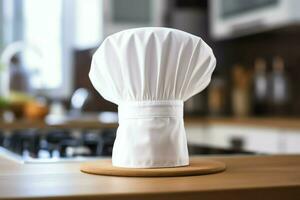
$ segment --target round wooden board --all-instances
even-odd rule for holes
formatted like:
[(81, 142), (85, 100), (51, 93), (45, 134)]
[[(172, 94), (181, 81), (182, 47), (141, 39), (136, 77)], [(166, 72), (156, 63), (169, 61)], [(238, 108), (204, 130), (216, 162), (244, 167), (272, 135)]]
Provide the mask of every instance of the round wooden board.
[(101, 160), (93, 162), (83, 163), (81, 166), (81, 171), (86, 173), (100, 175), (114, 176), (135, 177), (166, 177), (183, 176), (202, 175), (216, 173), (224, 171), (226, 169), (226, 165), (221, 162), (208, 159), (202, 159), (196, 158), (198, 159), (191, 159), (189, 166), (178, 167), (166, 168), (127, 168), (115, 167), (111, 165), (111, 160)]

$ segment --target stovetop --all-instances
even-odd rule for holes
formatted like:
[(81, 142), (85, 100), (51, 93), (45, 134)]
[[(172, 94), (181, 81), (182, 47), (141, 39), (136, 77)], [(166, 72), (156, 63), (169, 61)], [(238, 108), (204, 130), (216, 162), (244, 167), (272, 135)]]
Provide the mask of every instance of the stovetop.
[(112, 149), (115, 138), (116, 129), (94, 130), (47, 130), (27, 129), (25, 130), (15, 130), (9, 133), (0, 132), (0, 151), (12, 158), (24, 162), (46, 162), (69, 161), (79, 161), (98, 158), (110, 157), (112, 153)]

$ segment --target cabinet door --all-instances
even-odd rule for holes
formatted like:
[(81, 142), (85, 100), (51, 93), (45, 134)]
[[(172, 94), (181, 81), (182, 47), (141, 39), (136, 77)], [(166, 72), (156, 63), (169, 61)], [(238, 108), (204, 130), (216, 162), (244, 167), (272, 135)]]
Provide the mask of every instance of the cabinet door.
[(206, 125), (188, 125), (190, 126), (186, 126), (187, 139), (189, 144), (202, 145), (206, 145), (211, 147), (222, 148), (230, 148), (231, 146), (231, 140), (232, 132), (234, 136), (235, 135), (232, 130), (236, 127), (229, 126), (215, 125), (204, 126)]
[(289, 132), (285, 132), (285, 144), (284, 142), (285, 153), (300, 153), (300, 131), (287, 131)]
[(253, 127), (248, 129), (247, 132), (247, 137), (245, 145), (245, 150), (260, 153), (265, 153), (269, 154), (282, 153), (282, 151), (280, 143), (280, 134), (278, 129), (268, 128), (263, 128)]
[(260, 153), (283, 153), (280, 143), (280, 135), (279, 130), (275, 129), (249, 126), (222, 125), (212, 125), (210, 126), (187, 126), (186, 129), (188, 141), (190, 144), (207, 145), (212, 147), (223, 148), (232, 148), (232, 140), (240, 140), (242, 146), (242, 150), (255, 152)]
[(280, 153), (279, 137), (279, 133), (277, 129), (260, 127), (246, 126), (213, 126), (210, 131), (214, 133), (213, 139), (214, 143), (223, 146), (221, 147), (231, 148), (233, 140), (240, 140), (243, 150), (260, 153)]

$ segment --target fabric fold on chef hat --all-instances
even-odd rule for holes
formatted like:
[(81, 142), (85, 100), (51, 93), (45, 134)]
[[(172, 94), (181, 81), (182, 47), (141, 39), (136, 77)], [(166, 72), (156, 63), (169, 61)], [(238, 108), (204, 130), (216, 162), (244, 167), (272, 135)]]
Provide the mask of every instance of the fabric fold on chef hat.
[(184, 166), (189, 164), (186, 136), (183, 121), (183, 102), (204, 89), (209, 83), (216, 64), (216, 60), (210, 47), (200, 38), (191, 34), (175, 29), (156, 27), (158, 28), (142, 28), (126, 30), (112, 35), (105, 39), (93, 56), (90, 73), (90, 79), (94, 87), (105, 99), (118, 105), (119, 119), (119, 125), (113, 149), (112, 161), (114, 166), (123, 167), (143, 168)]

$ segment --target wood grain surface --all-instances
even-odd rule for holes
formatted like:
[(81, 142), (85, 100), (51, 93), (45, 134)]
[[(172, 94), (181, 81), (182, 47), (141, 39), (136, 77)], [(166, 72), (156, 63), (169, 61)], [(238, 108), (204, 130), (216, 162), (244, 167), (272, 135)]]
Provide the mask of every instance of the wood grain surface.
[(261, 156), (209, 157), (211, 158), (226, 163), (227, 169), (221, 173), (198, 176), (149, 178), (101, 176), (87, 174), (80, 172), (80, 163), (42, 164), (17, 164), (0, 157), (0, 199), (76, 199), (103, 199), (112, 200), (143, 199), (148, 200), (153, 199), (182, 199), (186, 200), (193, 199), (218, 200), (241, 199), (246, 200), (250, 199), (279, 200), (300, 199), (300, 156), (297, 155), (291, 156)]

